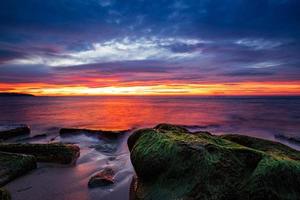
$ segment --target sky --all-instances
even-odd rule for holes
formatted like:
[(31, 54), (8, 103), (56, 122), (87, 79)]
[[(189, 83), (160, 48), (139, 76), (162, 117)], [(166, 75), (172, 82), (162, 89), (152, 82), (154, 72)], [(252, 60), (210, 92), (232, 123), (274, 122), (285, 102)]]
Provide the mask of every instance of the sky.
[(153, 95), (175, 94), (190, 95), (300, 95), (300, 0), (294, 0), (100, 0), (25, 0), (2, 0), (0, 6), (0, 92), (24, 92), (39, 95)]

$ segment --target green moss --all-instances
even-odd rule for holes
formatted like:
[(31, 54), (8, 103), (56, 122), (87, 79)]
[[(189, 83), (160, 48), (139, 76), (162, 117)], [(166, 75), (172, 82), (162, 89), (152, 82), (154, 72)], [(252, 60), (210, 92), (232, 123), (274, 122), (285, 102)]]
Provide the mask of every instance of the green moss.
[(0, 188), (0, 200), (11, 200), (11, 197), (8, 191), (3, 188)]
[(36, 157), (37, 161), (42, 162), (53, 162), (63, 164), (68, 164), (72, 163), (78, 158), (80, 151), (79, 147), (75, 145), (57, 143), (45, 144), (33, 144), (25, 143), (27, 144), (17, 143), (1, 143), (0, 146), (0, 151), (8, 152), (13, 153), (19, 153), (23, 154), (32, 155)]
[(231, 134), (233, 135), (227, 135), (219, 136), (222, 138), (236, 143), (247, 147), (262, 151), (268, 154), (284, 159), (300, 160), (300, 152), (289, 147), (278, 142), (271, 141), (263, 139), (241, 135), (237, 135)]
[(15, 178), (24, 174), (31, 170), (36, 168), (36, 160), (34, 156), (19, 154), (0, 152), (0, 186), (2, 186)]
[[(136, 199), (154, 200), (193, 199), (250, 199), (297, 199), (300, 195), (298, 189), (300, 174), (299, 152), (292, 149), (281, 144), (255, 138), (240, 136), (230, 137), (230, 138), (215, 136), (205, 133), (191, 134), (185, 129), (181, 127), (165, 124), (156, 126), (154, 129), (144, 129), (137, 132), (139, 134), (133, 134), (134, 139), (129, 138), (131, 141), (131, 159), (138, 177), (138, 183), (136, 191)], [(236, 140), (241, 141), (245, 142), (236, 142)]]

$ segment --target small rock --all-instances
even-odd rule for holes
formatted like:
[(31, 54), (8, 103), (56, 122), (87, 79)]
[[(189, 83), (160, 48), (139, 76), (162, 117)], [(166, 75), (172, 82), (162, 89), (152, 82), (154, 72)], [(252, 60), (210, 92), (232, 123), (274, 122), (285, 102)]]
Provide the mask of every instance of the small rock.
[(36, 157), (37, 161), (42, 162), (52, 162), (62, 164), (71, 164), (75, 162), (79, 156), (80, 154), (80, 149), (78, 146), (70, 144), (53, 143), (47, 144), (36, 144), (24, 143), (26, 144), (18, 143), (12, 143), (8, 144), (2, 143), (0, 145), (0, 151), (13, 153), (17, 153), (31, 155), (35, 157)]
[(114, 177), (115, 173), (113, 169), (109, 168), (106, 168), (104, 169), (95, 175), (91, 177), (88, 183), (88, 187), (91, 188), (107, 186), (114, 184)]

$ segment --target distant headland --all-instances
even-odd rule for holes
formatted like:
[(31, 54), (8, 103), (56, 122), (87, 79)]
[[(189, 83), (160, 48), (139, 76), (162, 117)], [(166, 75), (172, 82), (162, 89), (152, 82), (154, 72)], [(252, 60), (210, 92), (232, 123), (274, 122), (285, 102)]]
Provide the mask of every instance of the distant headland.
[(0, 97), (4, 97), (9, 96), (7, 97), (12, 96), (33, 96), (35, 95), (24, 93), (18, 93), (4, 92), (0, 92)]

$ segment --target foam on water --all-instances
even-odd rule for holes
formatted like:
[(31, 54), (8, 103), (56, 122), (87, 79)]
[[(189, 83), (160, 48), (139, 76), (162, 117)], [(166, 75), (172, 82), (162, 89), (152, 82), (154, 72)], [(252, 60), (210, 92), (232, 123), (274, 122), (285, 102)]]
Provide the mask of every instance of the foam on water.
[[(129, 153), (126, 142), (128, 135), (124, 135), (118, 142), (118, 148), (116, 152), (109, 154), (106, 151), (104, 154), (90, 146), (100, 143), (98, 139), (93, 138), (83, 135), (66, 137), (63, 138), (57, 137), (56, 141), (60, 142), (75, 143), (79, 145), (81, 149), (81, 154), (76, 164), (76, 165), (68, 167), (60, 165), (50, 164), (40, 164), (36, 170), (13, 181), (4, 187), (11, 192), (13, 200), (22, 200), (26, 199), (37, 200), (67, 199), (80, 200), (86, 199), (97, 200), (101, 199), (102, 200), (108, 199), (113, 200), (123, 199), (125, 200), (129, 198), (129, 186), (134, 172), (129, 157)], [(111, 167), (116, 171), (115, 180), (115, 184), (112, 186), (99, 188), (89, 189), (87, 184), (91, 176), (106, 167)], [(46, 142), (44, 139), (39, 142)]]

